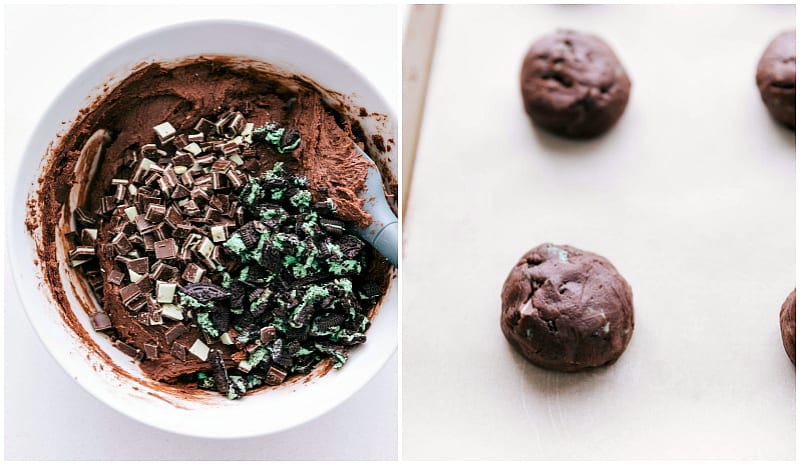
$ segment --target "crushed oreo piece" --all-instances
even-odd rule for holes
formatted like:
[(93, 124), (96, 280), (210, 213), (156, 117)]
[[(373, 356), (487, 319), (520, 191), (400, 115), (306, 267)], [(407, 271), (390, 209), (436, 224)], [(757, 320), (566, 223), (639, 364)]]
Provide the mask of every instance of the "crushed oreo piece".
[(230, 327), (231, 314), (229, 308), (226, 306), (222, 306), (218, 305), (213, 308), (209, 313), (210, 320), (216, 329), (220, 332), (226, 332)]
[(321, 227), (328, 233), (334, 235), (339, 235), (343, 234), (346, 230), (344, 222), (338, 220), (332, 219), (324, 218), (319, 221)]
[(277, 339), (274, 343), (272, 347), (272, 354), (271, 352), (272, 361), (278, 365), (285, 368), (290, 368), (292, 361), (291, 356), (288, 351), (284, 348), (284, 344), (281, 339)]
[(216, 388), (220, 393), (227, 394), (229, 386), (229, 380), (225, 366), (223, 361), (221, 352), (218, 350), (212, 350), (209, 355), (209, 359)]
[(382, 295), (382, 287), (377, 283), (373, 281), (368, 281), (362, 285), (360, 293), (361, 297), (365, 299), (370, 301), (375, 300)]
[(205, 303), (222, 300), (230, 295), (223, 287), (210, 283), (192, 283), (181, 287), (179, 292), (201, 303)]
[(341, 314), (330, 314), (317, 318), (313, 327), (314, 335), (324, 335), (329, 334), (332, 329), (338, 330), (340, 325), (346, 320), (346, 316)]
[(301, 138), (299, 132), (293, 129), (285, 130), (280, 139), (278, 150), (281, 154), (282, 153), (293, 150), (299, 146)]

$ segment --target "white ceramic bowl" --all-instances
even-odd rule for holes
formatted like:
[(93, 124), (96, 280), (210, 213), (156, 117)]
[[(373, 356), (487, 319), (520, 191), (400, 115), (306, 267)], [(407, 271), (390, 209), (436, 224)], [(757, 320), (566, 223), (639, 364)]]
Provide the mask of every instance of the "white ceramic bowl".
[[(42, 117), (26, 149), (11, 200), (9, 224), (9, 250), (15, 281), (31, 323), (50, 352), (72, 378), (98, 399), (130, 417), (158, 428), (186, 435), (216, 438), (246, 437), (277, 432), (311, 420), (338, 405), (366, 384), (386, 362), (397, 348), (398, 288), (395, 276), (367, 335), (369, 341), (354, 350), (345, 366), (324, 376), (252, 393), (237, 402), (212, 393), (192, 400), (164, 389), (144, 376), (136, 364), (112, 346), (108, 337), (93, 331), (80, 302), (89, 302), (82, 286), (76, 273), (67, 266), (61, 266), (61, 277), (67, 296), (79, 322), (94, 342), (93, 350), (64, 322), (51, 291), (43, 285), (42, 270), (36, 252), (36, 241), (42, 241), (40, 234), (28, 232), (25, 226), (28, 199), (34, 197), (39, 186), (38, 179), (50, 156), (49, 148), (58, 146), (60, 132), (74, 121), (79, 111), (104, 93), (104, 83), (112, 88), (143, 62), (170, 61), (201, 54), (238, 55), (261, 60), (286, 73), (307, 77), (333, 93), (323, 96), (355, 110), (350, 116), (359, 121), (368, 136), (376, 134), (396, 141), (396, 121), (390, 107), (362, 75), (330, 51), (297, 35), (264, 24), (230, 21), (204, 21), (173, 26), (143, 35), (116, 48), (90, 65), (63, 90)], [(395, 157), (377, 154), (380, 161), (396, 175), (398, 162)], [(370, 116), (358, 117), (358, 107), (366, 108)]]

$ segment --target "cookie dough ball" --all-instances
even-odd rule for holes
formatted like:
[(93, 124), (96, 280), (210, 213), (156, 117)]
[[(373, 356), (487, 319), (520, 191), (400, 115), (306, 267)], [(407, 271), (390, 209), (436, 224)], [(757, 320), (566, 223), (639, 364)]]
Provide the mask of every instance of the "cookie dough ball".
[(521, 91), (526, 111), (533, 123), (556, 134), (574, 138), (590, 138), (604, 133), (615, 124), (624, 112), (629, 98), (631, 83), (627, 73), (611, 48), (601, 39), (595, 36), (572, 31), (557, 31), (538, 40), (531, 47), (524, 60), (521, 73)]
[(610, 262), (601, 256), (569, 246), (548, 244), (540, 245), (524, 254), (507, 277), (502, 290), (502, 304), (501, 327), (505, 336), (514, 349), (534, 364), (546, 369), (569, 372), (611, 364), (619, 358), (630, 341), (634, 327), (634, 316), (631, 287)]
[(795, 30), (782, 33), (769, 44), (759, 62), (757, 69), (756, 80), (762, 99), (770, 113), (774, 118), (791, 129), (795, 129), (796, 99), (796, 66), (795, 62), (796, 56)]
[(784, 348), (792, 363), (796, 364), (796, 326), (795, 322), (796, 304), (796, 288), (790, 294), (785, 301), (782, 306), (780, 314), (780, 322), (781, 332)]

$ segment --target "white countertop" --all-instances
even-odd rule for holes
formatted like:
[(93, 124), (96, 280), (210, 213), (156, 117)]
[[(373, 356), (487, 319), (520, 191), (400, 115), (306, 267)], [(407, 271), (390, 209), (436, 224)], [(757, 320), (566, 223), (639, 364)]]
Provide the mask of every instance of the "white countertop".
[[(285, 432), (266, 437), (220, 441), (189, 438), (156, 430), (125, 417), (98, 401), (73, 382), (46, 351), (27, 320), (7, 267), (5, 273), (5, 459), (119, 460), (261, 460), (392, 459), (397, 457), (397, 355), (393, 356), (375, 378), (346, 402), (314, 421)], [(247, 6), (201, 5), (128, 7), (96, 6), (5, 7), (6, 118), (4, 163), (6, 195), (10, 192), (22, 151), (41, 114), (62, 88), (88, 63), (127, 39), (162, 26), (197, 19), (235, 19), (261, 21), (299, 33), (331, 49), (364, 74), (396, 109), (399, 105), (398, 15), (396, 6)]]
[[(405, 223), (403, 277), (403, 458), (602, 459), (793, 459), (795, 455), (795, 370), (782, 348), (778, 319), (780, 306), (795, 284), (795, 134), (775, 124), (766, 113), (754, 82), (756, 64), (767, 43), (782, 30), (794, 27), (795, 6), (449, 6), (443, 14)], [(500, 290), (508, 272), (525, 251), (544, 241), (571, 245), (605, 255), (632, 285), (637, 324), (629, 347), (613, 367), (567, 375), (535, 368), (510, 349), (500, 330)], [(605, 137), (587, 142), (571, 142), (532, 129), (524, 112), (519, 91), (519, 71), (524, 54), (532, 40), (561, 26), (596, 32), (607, 40), (625, 65), (634, 86), (624, 117)]]

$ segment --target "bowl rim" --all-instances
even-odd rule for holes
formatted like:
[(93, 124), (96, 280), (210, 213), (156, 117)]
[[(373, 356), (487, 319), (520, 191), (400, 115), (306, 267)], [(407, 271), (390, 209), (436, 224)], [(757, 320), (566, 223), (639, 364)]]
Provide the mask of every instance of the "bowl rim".
[[(185, 436), (221, 439), (245, 438), (269, 435), (288, 430), (309, 422), (329, 412), (357, 393), (379, 373), (397, 351), (399, 338), (399, 271), (395, 269), (389, 285), (398, 293), (392, 319), (395, 330), (392, 336), (391, 346), (369, 370), (351, 374), (350, 388), (339, 392), (320, 408), (303, 412), (274, 427), (207, 430), (185, 430), (150, 417), (136, 414), (136, 409), (122, 405), (113, 397), (106, 394), (99, 383), (94, 380), (76, 376), (69, 355), (57, 350), (55, 344), (44, 333), (43, 325), (30, 309), (31, 305), (23, 297), (23, 292), (34, 289), (45, 297), (49, 309), (56, 311), (57, 304), (52, 301), (52, 296), (36, 278), (25, 278), (20, 272), (40, 271), (41, 266), (34, 263), (23, 265), (27, 252), (38, 258), (28, 245), (35, 245), (36, 241), (22, 222), (14, 221), (28, 218), (27, 199), (36, 197), (33, 188), (38, 185), (39, 166), (48, 152), (38, 153), (38, 134), (46, 133), (47, 143), (57, 142), (61, 134), (46, 127), (46, 116), (54, 112), (86, 75), (94, 86), (103, 85), (94, 81), (88, 74), (115, 56), (144, 41), (166, 34), (174, 34), (190, 29), (201, 29), (220, 26), (248, 29), (283, 37), (304, 47), (315, 48), (360, 80), (360, 84), (386, 111), (387, 120), (397, 129), (397, 120), (394, 109), (368, 78), (339, 55), (325, 46), (292, 31), (268, 23), (230, 19), (205, 19), (179, 22), (155, 28), (120, 42), (86, 65), (62, 87), (43, 112), (24, 147), (21, 161), (16, 169), (16, 177), (10, 192), (11, 207), (6, 214), (9, 267), (13, 277), (14, 290), (20, 298), (25, 315), (41, 342), (60, 367), (80, 386), (98, 400), (127, 417), (158, 429)], [(114, 76), (114, 82), (109, 89), (98, 94), (101, 98), (132, 73), (140, 62), (164, 61), (159, 59), (151, 60), (145, 55), (126, 61), (126, 68), (120, 76)], [(79, 105), (78, 112), (94, 103), (96, 96)], [(23, 177), (32, 164), (34, 177), (30, 180)], [(68, 131), (77, 121), (70, 121), (64, 128)], [(33, 155), (34, 159), (26, 163), (27, 155)], [(265, 59), (247, 56), (268, 63)], [(396, 176), (400, 175), (398, 166)]]

